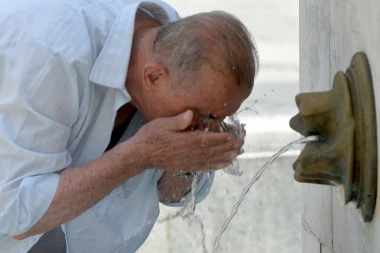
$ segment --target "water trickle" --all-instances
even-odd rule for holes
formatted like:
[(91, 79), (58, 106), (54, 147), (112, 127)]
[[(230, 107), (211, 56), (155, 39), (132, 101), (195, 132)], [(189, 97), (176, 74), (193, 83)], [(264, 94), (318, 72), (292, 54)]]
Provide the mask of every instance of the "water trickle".
[(183, 220), (187, 221), (190, 225), (194, 222), (199, 224), (200, 225), (202, 240), (202, 245), (203, 251), (204, 253), (208, 253), (206, 245), (206, 236), (204, 228), (204, 224), (201, 217), (199, 215), (195, 214), (195, 210), (196, 204), (195, 195), (197, 184), (197, 183), (203, 175), (203, 173), (198, 173), (193, 180), (191, 186), (191, 191), (189, 196), (184, 201), (184, 206), (178, 210), (178, 211), (168, 215), (168, 216), (158, 220), (159, 223), (170, 221), (177, 218), (182, 217)]
[[(200, 216), (195, 214), (196, 203), (195, 198), (195, 194), (198, 180), (206, 173), (208, 175), (210, 174), (206, 172), (202, 173), (201, 169), (199, 174), (198, 172), (194, 178), (191, 187), (191, 191), (189, 195), (184, 201), (184, 206), (177, 211), (163, 218), (158, 220), (159, 223), (172, 220), (181, 217), (190, 224), (194, 222), (200, 225), (201, 232), (202, 238), (202, 244), (203, 252), (207, 253), (206, 241), (206, 237), (204, 229), (204, 225), (202, 220)], [(204, 116), (195, 111), (194, 114), (198, 121), (198, 125), (191, 130), (197, 130), (219, 132), (232, 132), (237, 139), (244, 139), (246, 133), (244, 127), (245, 125), (240, 123), (236, 115), (228, 116), (223, 122), (219, 122), (212, 119)], [(223, 169), (224, 172), (231, 175), (242, 175), (239, 165), (238, 161), (235, 157), (230, 165)], [(241, 148), (240, 153), (245, 152)]]
[[(246, 133), (245, 128), (245, 124), (240, 123), (239, 119), (237, 118), (237, 114), (232, 115), (227, 117), (224, 121), (221, 122), (207, 116), (200, 114), (198, 110), (194, 110), (195, 126), (191, 130), (196, 130), (216, 132), (228, 132), (233, 133), (236, 138), (242, 140), (245, 138)], [(238, 175), (242, 175), (242, 171), (241, 171), (238, 163), (236, 157), (230, 165), (223, 169), (227, 174)], [(244, 152), (242, 148), (239, 152), (240, 154)], [(242, 110), (248, 110), (246, 108)]]
[[(168, 221), (181, 217), (191, 225), (193, 222), (199, 224), (200, 226), (202, 238), (202, 247), (204, 253), (208, 252), (206, 245), (206, 236), (202, 219), (199, 215), (195, 214), (196, 203), (195, 198), (195, 194), (198, 180), (205, 174), (209, 175), (209, 173), (206, 172), (202, 173), (197, 173), (192, 183), (191, 192), (184, 200), (184, 206), (177, 211), (157, 221), (160, 223)], [(237, 212), (240, 205), (251, 188), (254, 183), (259, 179), (265, 170), (267, 168), (282, 154), (291, 149), (301, 144), (314, 141), (319, 141), (321, 140), (319, 136), (310, 136), (290, 143), (275, 154), (268, 161), (255, 175), (249, 183), (244, 189), (238, 201), (234, 206), (230, 215), (223, 225), (214, 242), (212, 253), (216, 252), (219, 246), (219, 242), (221, 237), (227, 228), (227, 227)], [(245, 124), (241, 124), (236, 115), (227, 117), (222, 123), (201, 115), (196, 110), (194, 114), (200, 124), (191, 130), (197, 130), (219, 132), (231, 132), (239, 139), (244, 139), (246, 132), (244, 128)], [(238, 160), (234, 159), (230, 165), (223, 169), (224, 172), (231, 175), (242, 175), (242, 172), (239, 166)], [(237, 114), (245, 110), (250, 110), (250, 108), (244, 108), (243, 110), (237, 113)], [(205, 171), (200, 168), (199, 172)], [(240, 150), (240, 154), (245, 151)]]
[[(226, 118), (225, 121), (220, 123), (220, 132), (232, 132), (235, 136), (238, 139), (243, 140), (245, 137), (246, 133), (245, 128), (245, 124), (240, 123), (239, 118), (238, 120), (237, 115), (233, 115)], [(223, 169), (224, 172), (231, 175), (237, 175), (239, 176), (243, 174), (243, 172), (240, 168), (237, 158), (235, 158), (230, 165)], [(242, 147), (239, 151), (239, 154), (245, 153)]]
[(181, 217), (185, 219), (185, 220), (189, 220), (194, 214), (196, 204), (195, 199), (195, 194), (196, 190), (197, 182), (203, 174), (202, 173), (198, 173), (193, 180), (191, 187), (192, 187), (190, 194), (184, 201), (184, 206), (178, 210), (178, 211), (168, 215), (168, 216), (158, 220), (158, 222), (163, 222), (172, 220), (176, 218)]
[(292, 142), (278, 151), (278, 152), (271, 157), (267, 163), (265, 163), (263, 167), (257, 172), (249, 183), (244, 189), (239, 199), (234, 206), (230, 215), (226, 220), (223, 225), (214, 242), (213, 247), (212, 253), (215, 253), (219, 246), (219, 244), (221, 237), (227, 228), (229, 224), (237, 212), (240, 205), (251, 188), (254, 183), (260, 178), (263, 173), (280, 155), (297, 146), (304, 143), (316, 141), (320, 141), (322, 139), (318, 136), (310, 136)]

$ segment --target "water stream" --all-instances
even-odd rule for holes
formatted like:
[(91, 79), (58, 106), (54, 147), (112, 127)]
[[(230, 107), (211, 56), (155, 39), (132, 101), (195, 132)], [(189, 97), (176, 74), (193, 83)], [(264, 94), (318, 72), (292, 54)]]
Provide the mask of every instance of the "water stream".
[(293, 148), (297, 147), (298, 145), (319, 140), (319, 136), (310, 136), (292, 142), (287, 145), (281, 149), (270, 158), (267, 163), (266, 162), (262, 168), (256, 173), (249, 183), (244, 189), (240, 197), (236, 203), (233, 207), (230, 215), (226, 220), (223, 225), (214, 242), (213, 247), (212, 253), (215, 253), (219, 246), (220, 240), (223, 234), (227, 228), (229, 224), (237, 212), (239, 207), (245, 198), (245, 197), (251, 188), (254, 183), (258, 180), (266, 169), (282, 154)]
[[(193, 180), (191, 187), (191, 191), (188, 197), (183, 200), (184, 206), (175, 212), (165, 217), (158, 220), (158, 223), (166, 222), (180, 217), (186, 221), (190, 224), (195, 223), (199, 224), (201, 230), (202, 240), (202, 247), (204, 253), (208, 253), (206, 245), (206, 235), (204, 229), (204, 224), (202, 219), (199, 215), (195, 214), (196, 203), (195, 199), (195, 195), (197, 184), (199, 180), (203, 173), (198, 173)], [(241, 124), (237, 117), (238, 113), (234, 115), (227, 117), (223, 122), (219, 122), (203, 116), (196, 111), (194, 111), (194, 117), (198, 120), (199, 124), (196, 128), (191, 130), (196, 130), (218, 132), (230, 132), (234, 134), (237, 139), (244, 139), (245, 135), (245, 131), (244, 124)], [(240, 176), (243, 172), (241, 170), (237, 159), (235, 158), (230, 165), (223, 169), (224, 172), (231, 175), (236, 175)], [(243, 153), (243, 149), (241, 149), (239, 153)], [(210, 174), (206, 172), (208, 176)]]
[[(241, 204), (250, 190), (254, 183), (258, 181), (262, 175), (264, 171), (274, 163), (277, 158), (286, 152), (299, 146), (300, 145), (310, 142), (318, 141), (322, 138), (318, 136), (309, 136), (292, 142), (287, 145), (281, 149), (270, 158), (253, 177), (248, 184), (244, 189), (241, 194), (238, 200), (233, 207), (231, 213), (224, 223), (220, 231), (215, 238), (213, 246), (212, 253), (216, 252), (219, 246), (220, 240), (223, 234), (226, 230), (231, 221), (236, 214)], [(199, 215), (195, 214), (195, 209), (196, 205), (195, 201), (196, 181), (198, 180), (194, 179), (192, 186), (192, 190), (190, 196), (186, 199), (183, 207), (176, 212), (167, 216), (167, 217), (161, 219), (157, 222), (163, 222), (172, 220), (176, 218), (181, 217), (189, 223), (189, 224), (196, 223), (200, 225), (201, 232), (202, 238), (202, 247), (204, 253), (208, 253), (206, 245), (206, 238), (203, 221)], [(239, 168), (232, 168), (232, 167), (225, 170), (227, 173), (234, 174), (239, 171)], [(198, 174), (197, 177), (201, 177), (201, 174)], [(238, 164), (235, 160), (234, 165)]]
[[(238, 210), (245, 197), (253, 185), (261, 176), (266, 169), (281, 155), (289, 150), (294, 148), (301, 144), (320, 140), (320, 136), (309, 136), (292, 142), (281, 149), (270, 158), (253, 177), (249, 183), (244, 189), (237, 202), (233, 207), (230, 215), (224, 223), (220, 231), (216, 237), (213, 246), (212, 253), (215, 253), (219, 246), (220, 239)], [(192, 184), (192, 189), (189, 195), (184, 200), (184, 206), (175, 212), (157, 221), (160, 223), (168, 221), (181, 217), (191, 225), (192, 223), (196, 223), (200, 225), (202, 237), (202, 247), (204, 253), (208, 252), (206, 245), (206, 238), (203, 221), (199, 215), (195, 214), (196, 203), (195, 198), (195, 194), (198, 180), (202, 175), (204, 173), (198, 173), (195, 177)], [(193, 111), (195, 116), (199, 122), (199, 124), (195, 130), (219, 132), (230, 132), (234, 133), (235, 137), (239, 139), (244, 139), (245, 133), (244, 124), (241, 124), (236, 115), (230, 116), (223, 122), (217, 122), (201, 115), (197, 111)], [(237, 175), (241, 175), (242, 173), (237, 159), (234, 159), (231, 165), (222, 170), (228, 174)]]
[(161, 223), (169, 221), (180, 217), (184, 220), (191, 224), (194, 222), (199, 224), (200, 226), (202, 238), (202, 245), (203, 251), (204, 253), (208, 253), (206, 243), (206, 236), (204, 228), (204, 224), (202, 219), (199, 215), (195, 214), (196, 201), (195, 200), (195, 195), (197, 184), (197, 183), (202, 175), (203, 174), (196, 174), (195, 178), (194, 178), (191, 186), (192, 188), (190, 194), (190, 196), (185, 200), (184, 201), (184, 206), (177, 211), (173, 213), (168, 215), (168, 216), (158, 220), (158, 223)]

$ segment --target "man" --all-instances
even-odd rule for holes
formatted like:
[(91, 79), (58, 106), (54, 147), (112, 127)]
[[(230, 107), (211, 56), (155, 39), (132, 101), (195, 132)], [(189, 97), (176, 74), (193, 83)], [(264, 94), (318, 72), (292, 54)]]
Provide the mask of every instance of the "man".
[[(0, 4), (0, 193), (0, 243), (2, 252), (75, 252), (135, 252), (148, 236), (159, 213), (158, 201), (170, 205), (180, 205), (180, 199), (190, 191), (192, 182), (179, 174), (205, 170), (197, 186), (196, 198), (199, 202), (207, 195), (213, 180), (213, 170), (225, 167), (236, 157), (243, 143), (230, 133), (218, 133), (189, 130), (198, 126), (196, 114), (217, 122), (234, 113), (250, 94), (257, 65), (256, 52), (244, 26), (232, 16), (222, 12), (203, 13), (179, 20), (177, 13), (162, 1), (95, 0), (91, 1), (65, 0), (3, 0)], [(62, 247), (56, 245), (55, 237), (62, 226), (65, 235)]]

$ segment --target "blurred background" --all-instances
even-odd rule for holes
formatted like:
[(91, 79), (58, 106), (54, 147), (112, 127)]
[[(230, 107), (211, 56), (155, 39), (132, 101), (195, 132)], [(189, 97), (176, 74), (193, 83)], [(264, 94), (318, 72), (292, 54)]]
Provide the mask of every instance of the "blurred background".
[[(291, 117), (298, 112), (294, 99), (298, 91), (299, 48), (298, 37), (298, 0), (194, 0), (190, 1), (166, 0), (183, 16), (214, 10), (223, 10), (236, 15), (245, 23), (256, 42), (260, 58), (260, 70), (252, 93), (241, 108), (250, 108), (239, 114), (240, 121), (246, 124), (247, 136), (244, 148), (245, 152), (238, 160), (243, 172), (243, 176), (232, 176), (218, 170), (210, 196), (196, 207), (196, 214), (202, 218), (205, 228), (207, 250), (211, 253), (214, 240), (243, 190), (255, 174), (268, 160), (277, 151), (290, 142), (301, 137), (290, 129), (288, 123)], [(222, 237), (218, 252), (261, 253), (301, 253), (301, 239), (300, 184), (294, 181), (292, 165), (300, 150), (292, 150), (283, 155), (270, 167), (266, 170), (261, 178), (251, 189)], [(156, 224), (151, 234), (138, 253), (172, 253), (203, 252), (200, 226), (196, 223), (190, 224), (180, 218), (175, 220)], [(161, 206), (161, 218), (177, 210), (174, 208)]]

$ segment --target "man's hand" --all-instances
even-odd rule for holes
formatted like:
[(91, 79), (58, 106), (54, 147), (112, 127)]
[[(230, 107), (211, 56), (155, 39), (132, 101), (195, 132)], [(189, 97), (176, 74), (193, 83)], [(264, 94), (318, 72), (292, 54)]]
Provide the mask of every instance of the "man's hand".
[(219, 133), (199, 131), (185, 131), (192, 122), (193, 114), (191, 110), (187, 111), (174, 117), (156, 119), (143, 126), (133, 138), (129, 140), (129, 144), (132, 142), (138, 149), (143, 161), (144, 168), (159, 168), (169, 172), (186, 172), (204, 170), (213, 170), (223, 168), (230, 164), (237, 155), (244, 142), (243, 140), (237, 140), (232, 133)]

